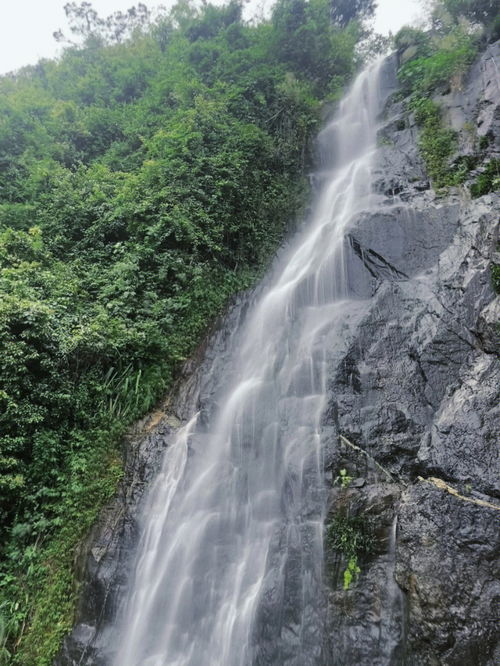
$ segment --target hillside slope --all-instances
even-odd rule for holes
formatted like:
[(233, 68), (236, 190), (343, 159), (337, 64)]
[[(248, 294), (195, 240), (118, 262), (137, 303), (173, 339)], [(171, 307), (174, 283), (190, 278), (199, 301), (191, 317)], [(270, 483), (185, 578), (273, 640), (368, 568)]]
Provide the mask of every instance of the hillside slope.
[[(318, 663), (331, 665), (472, 664), (491, 666), (497, 661), (498, 627), (496, 621), (499, 497), (497, 460), (499, 377), (497, 325), (500, 306), (492, 284), (491, 271), (497, 241), (498, 195), (489, 193), (472, 199), (464, 188), (434, 193), (418, 146), (420, 131), (405, 102), (394, 95), (384, 111), (376, 160), (377, 207), (356, 220), (349, 232), (347, 270), (353, 296), (368, 305), (365, 315), (353, 329), (346, 354), (335, 354), (328, 387), (329, 406), (323, 420), (329, 499), (326, 527), (324, 605), (328, 617), (327, 638)], [(158, 465), (159, 456), (191, 414), (208, 409), (231, 350), (232, 338), (253, 297), (251, 293), (236, 302), (196, 359), (185, 368), (185, 376), (169, 403), (144, 426), (148, 432), (130, 442), (127, 478), (118, 497), (101, 518), (78, 557), (82, 588), (77, 624), (56, 663), (105, 664), (117, 611), (129, 577), (130, 554), (136, 549), (138, 504)], [(489, 47), (477, 60), (461, 88), (441, 99), (454, 119), (461, 149), (466, 151), (472, 124), (479, 135), (498, 136), (500, 93), (493, 66), (500, 47), (498, 43)], [(397, 61), (394, 56), (386, 63), (384, 87), (397, 92)], [(499, 144), (490, 141), (486, 160), (496, 158)], [(471, 185), (478, 174), (469, 174)]]

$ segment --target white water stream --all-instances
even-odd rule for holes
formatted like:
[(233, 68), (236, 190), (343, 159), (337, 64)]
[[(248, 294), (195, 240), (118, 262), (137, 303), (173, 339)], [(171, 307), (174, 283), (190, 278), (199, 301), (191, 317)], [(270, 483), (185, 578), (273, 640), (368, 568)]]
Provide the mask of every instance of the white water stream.
[(220, 379), (219, 406), (207, 427), (195, 413), (165, 452), (162, 466), (145, 501), (142, 519), (142, 534), (124, 620), (119, 630), (119, 648), (115, 666), (214, 666), (285, 665), (302, 666), (322, 664), (322, 598), (323, 526), (326, 499), (321, 424), (327, 400), (327, 379), (331, 358), (349, 342), (349, 327), (359, 319), (366, 305), (349, 297), (345, 261), (345, 236), (350, 223), (371, 205), (371, 165), (376, 143), (376, 117), (380, 110), (379, 77), (381, 62), (363, 71), (342, 103), (335, 119), (320, 135), (320, 145), (329, 171), (320, 174), (324, 183), (310, 220), (278, 263), (270, 283), (253, 304), (236, 336), (231, 370)]

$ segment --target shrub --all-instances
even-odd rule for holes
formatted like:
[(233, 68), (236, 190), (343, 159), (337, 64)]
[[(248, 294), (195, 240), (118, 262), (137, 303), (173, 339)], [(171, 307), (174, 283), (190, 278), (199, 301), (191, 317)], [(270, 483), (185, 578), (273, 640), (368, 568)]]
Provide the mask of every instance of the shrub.
[(365, 518), (361, 516), (351, 516), (337, 515), (333, 519), (327, 526), (326, 531), (326, 542), (327, 548), (334, 550), (343, 555), (347, 562), (347, 566), (343, 573), (343, 583), (344, 589), (348, 589), (352, 581), (355, 580), (361, 571), (358, 565), (359, 558), (372, 552), (374, 545), (373, 537), (369, 526)]
[(500, 190), (500, 159), (491, 159), (487, 164), (483, 172), (477, 178), (470, 188), (472, 197), (476, 198), (494, 191)]

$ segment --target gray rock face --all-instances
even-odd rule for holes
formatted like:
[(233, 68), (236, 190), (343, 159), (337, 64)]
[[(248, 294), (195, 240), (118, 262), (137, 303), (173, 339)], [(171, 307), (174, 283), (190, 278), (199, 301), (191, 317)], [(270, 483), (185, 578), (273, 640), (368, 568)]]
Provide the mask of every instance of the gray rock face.
[[(341, 577), (348, 560), (340, 551), (327, 552), (331, 638), (326, 663), (334, 665), (492, 665), (498, 662), (500, 584), (498, 578), (499, 532), (499, 394), (498, 327), (500, 304), (491, 287), (491, 263), (498, 240), (498, 194), (471, 200), (464, 191), (453, 191), (439, 198), (431, 190), (416, 146), (417, 131), (397, 103), (388, 106), (380, 144), (377, 189), (381, 196), (380, 211), (358, 221), (351, 231), (352, 260), (349, 270), (357, 295), (371, 298), (371, 305), (344, 359), (332, 374), (330, 407), (324, 423), (332, 443), (329, 458), (332, 482), (328, 522), (333, 525), (338, 516), (364, 517), (375, 546), (371, 552), (358, 554), (359, 578), (344, 591)], [(475, 65), (463, 90), (441, 99), (456, 130), (498, 135), (500, 89), (493, 59), (499, 52), (499, 44), (491, 46)], [(364, 486), (352, 482), (342, 489), (338, 474), (342, 468), (349, 477), (365, 477)], [(490, 156), (496, 156), (496, 142), (490, 143)], [(345, 438), (339, 447), (338, 434)], [(460, 133), (462, 150), (466, 141)]]
[(404, 491), (398, 511), (399, 527), (396, 579), (406, 595), (408, 616), (406, 646), (408, 664), (448, 664), (453, 665), (494, 663), (494, 652), (498, 631), (498, 603), (499, 599), (498, 564), (498, 510), (488, 503), (480, 504), (477, 498), (458, 498), (431, 483), (421, 482)]
[[(171, 394), (160, 408), (138, 424), (125, 443), (125, 476), (116, 498), (107, 506), (75, 557), (75, 577), (81, 591), (76, 614), (76, 623), (72, 632), (65, 640), (53, 666), (109, 666), (110, 635), (114, 623), (119, 616), (130, 574), (130, 565), (138, 540), (138, 519), (145, 490), (159, 466), (162, 453), (183, 422), (197, 409), (210, 409), (218, 368), (226, 364), (229, 341), (248, 305), (249, 295), (238, 297), (227, 310), (223, 325), (219, 322), (191, 360), (186, 363)], [(210, 367), (214, 374), (208, 372)]]
[(466, 84), (459, 89), (454, 90), (447, 95), (437, 98), (440, 103), (444, 108), (449, 123), (452, 128), (460, 132), (466, 131), (462, 136), (462, 150), (466, 151), (470, 144), (467, 140), (467, 136), (473, 134), (475, 130), (480, 137), (491, 133), (497, 152), (500, 146), (500, 138), (497, 131), (500, 113), (498, 105), (498, 90), (500, 83), (500, 73), (497, 65), (500, 60), (500, 42), (496, 42), (488, 47), (472, 68), (469, 74)]
[[(375, 187), (380, 199), (376, 211), (355, 221), (346, 240), (352, 296), (369, 303), (347, 351), (333, 363), (322, 436), (326, 447), (326, 473), (330, 489), (327, 528), (339, 518), (362, 520), (368, 545), (357, 552), (358, 571), (346, 590), (343, 575), (349, 562), (345, 551), (325, 545), (325, 587), (328, 639), (311, 658), (323, 666), (492, 666), (500, 661), (498, 642), (500, 587), (498, 580), (499, 530), (498, 444), (500, 431), (498, 338), (499, 302), (492, 289), (490, 270), (498, 239), (498, 195), (487, 195), (475, 200), (459, 189), (438, 198), (432, 190), (417, 148), (418, 130), (404, 114), (402, 102), (388, 104), (380, 136)], [(108, 625), (119, 612), (119, 602), (127, 577), (127, 562), (136, 540), (136, 518), (142, 492), (171, 433), (196, 409), (212, 410), (214, 387), (206, 367), (226, 364), (228, 341), (248, 303), (244, 297), (230, 309), (224, 322), (185, 370), (170, 405), (144, 423), (127, 447), (127, 476), (115, 501), (108, 507), (79, 553), (77, 564), (82, 590), (76, 625), (55, 663), (59, 666), (109, 664), (106, 653)], [(475, 65), (463, 90), (444, 98), (450, 121), (459, 131), (473, 123), (479, 135), (498, 134), (500, 90), (493, 60), (500, 46), (492, 45)], [(261, 663), (273, 663), (271, 632)], [(387, 73), (387, 89), (396, 84)], [(341, 469), (350, 479), (342, 481)]]

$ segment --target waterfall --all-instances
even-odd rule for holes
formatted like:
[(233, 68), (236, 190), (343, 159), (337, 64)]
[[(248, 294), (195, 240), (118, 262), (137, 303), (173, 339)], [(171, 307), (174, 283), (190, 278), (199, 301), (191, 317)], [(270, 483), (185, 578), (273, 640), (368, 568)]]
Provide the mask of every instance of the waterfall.
[(218, 379), (219, 390), (211, 409), (193, 415), (167, 448), (160, 469), (143, 504), (140, 541), (124, 615), (117, 632), (116, 666), (248, 666), (252, 664), (302, 666), (323, 664), (323, 530), (326, 505), (322, 419), (327, 401), (328, 368), (350, 341), (350, 331), (364, 313), (367, 302), (350, 296), (346, 260), (346, 233), (353, 220), (372, 205), (371, 168), (376, 145), (376, 119), (381, 103), (379, 91), (381, 60), (362, 72), (341, 104), (336, 117), (318, 136), (323, 168), (316, 179), (322, 183), (312, 215), (277, 262), (268, 283), (260, 291), (233, 339), (232, 361)]

